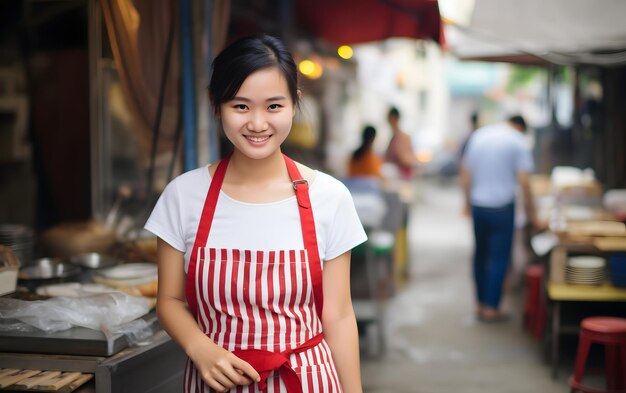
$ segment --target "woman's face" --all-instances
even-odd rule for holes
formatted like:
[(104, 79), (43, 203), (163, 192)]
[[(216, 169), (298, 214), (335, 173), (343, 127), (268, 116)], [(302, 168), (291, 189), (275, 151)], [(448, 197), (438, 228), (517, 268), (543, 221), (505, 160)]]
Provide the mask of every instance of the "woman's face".
[(226, 136), (233, 144), (236, 150), (250, 158), (257, 159), (263, 159), (276, 152), (287, 137), (290, 131), (295, 110), (288, 88), (286, 80), (277, 68), (273, 67), (255, 71), (247, 77), (233, 99), (222, 104), (220, 108), (220, 114), (223, 127)]

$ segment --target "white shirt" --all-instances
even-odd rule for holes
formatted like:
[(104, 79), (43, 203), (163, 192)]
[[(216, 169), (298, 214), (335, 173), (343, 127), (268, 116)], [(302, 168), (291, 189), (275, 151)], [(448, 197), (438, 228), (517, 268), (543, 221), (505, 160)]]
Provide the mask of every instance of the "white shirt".
[(517, 177), (519, 172), (532, 172), (534, 168), (531, 150), (529, 145), (523, 134), (513, 128), (507, 123), (503, 123), (483, 127), (475, 131), (470, 138), (462, 163), (471, 174), (471, 181), (470, 200), (472, 205), (483, 207), (501, 207), (514, 202), (518, 183)]
[[(248, 203), (236, 200), (220, 191), (213, 221), (206, 247), (248, 250), (287, 250), (304, 248), (298, 207), (295, 195), (285, 199), (269, 203)], [(211, 177), (207, 165), (178, 176), (164, 190), (144, 227), (159, 237), (176, 249), (185, 253), (185, 271), (187, 269), (203, 206), (211, 181)], [(315, 223), (320, 258), (324, 261), (333, 259), (368, 239), (360, 222), (348, 189), (339, 181), (324, 173), (317, 171), (315, 179), (309, 188), (309, 192)]]

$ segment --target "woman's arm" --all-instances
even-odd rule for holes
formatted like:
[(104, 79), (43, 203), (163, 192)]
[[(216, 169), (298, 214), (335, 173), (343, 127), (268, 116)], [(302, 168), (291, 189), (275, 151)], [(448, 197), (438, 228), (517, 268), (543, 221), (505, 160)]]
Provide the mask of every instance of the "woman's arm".
[(178, 342), (193, 362), (207, 385), (218, 391), (225, 391), (238, 385), (248, 385), (259, 380), (259, 375), (248, 363), (240, 359), (228, 351), (218, 346), (201, 331), (186, 304), (185, 291), (184, 254), (159, 238), (157, 244), (158, 278), (157, 313), (162, 326), (174, 340)]
[(518, 182), (522, 190), (523, 194), (523, 198), (525, 210), (529, 222), (535, 230), (541, 231), (546, 229), (546, 225), (539, 221), (534, 201), (534, 197), (532, 192), (532, 188), (530, 184), (530, 178), (528, 172), (524, 171), (518, 171)]
[(322, 322), (324, 337), (330, 348), (342, 387), (344, 393), (362, 393), (360, 370), (359, 341), (355, 317), (351, 301), (350, 284), (350, 260), (351, 252), (349, 251), (334, 259), (324, 262), (323, 277), (323, 292), (324, 300)]
[(398, 152), (398, 158), (401, 164), (407, 167), (414, 167), (417, 163), (417, 159), (413, 150), (411, 138), (409, 135), (402, 131), (401, 131), (399, 135)]
[(470, 172), (463, 163), (461, 163), (460, 172), (460, 181), (463, 192), (464, 198), (464, 214), (471, 218), (471, 189), (472, 177)]

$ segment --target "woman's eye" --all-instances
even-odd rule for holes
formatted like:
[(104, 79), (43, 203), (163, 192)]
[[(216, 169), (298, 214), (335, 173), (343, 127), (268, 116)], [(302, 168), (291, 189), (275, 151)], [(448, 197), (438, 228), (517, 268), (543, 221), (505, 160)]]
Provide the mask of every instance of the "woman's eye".
[(282, 107), (281, 105), (277, 104), (272, 104), (267, 108), (270, 110), (276, 110)]
[(246, 110), (247, 108), (247, 106), (243, 104), (238, 104), (233, 106), (235, 109), (242, 110)]

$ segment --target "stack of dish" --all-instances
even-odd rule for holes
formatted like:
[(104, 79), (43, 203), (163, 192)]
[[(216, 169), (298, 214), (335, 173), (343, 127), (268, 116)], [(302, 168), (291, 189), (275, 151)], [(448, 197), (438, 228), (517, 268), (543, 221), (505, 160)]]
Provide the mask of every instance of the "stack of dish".
[(605, 282), (606, 276), (606, 262), (603, 258), (595, 256), (577, 256), (568, 258), (567, 264), (565, 270), (565, 281), (570, 284), (587, 285), (599, 285)]
[(5, 225), (0, 225), (0, 244), (4, 245), (10, 248), (17, 258), (21, 266), (25, 266), (31, 264), (33, 261), (34, 235), (32, 229), (22, 225), (3, 224)]
[(138, 294), (149, 297), (155, 297), (157, 292), (158, 285), (157, 274), (157, 265), (150, 263), (128, 263), (109, 268), (96, 271), (93, 276), (93, 280), (97, 283), (110, 286), (128, 292)]
[(609, 269), (610, 271), (612, 284), (617, 287), (626, 287), (626, 253), (616, 253), (609, 256)]

